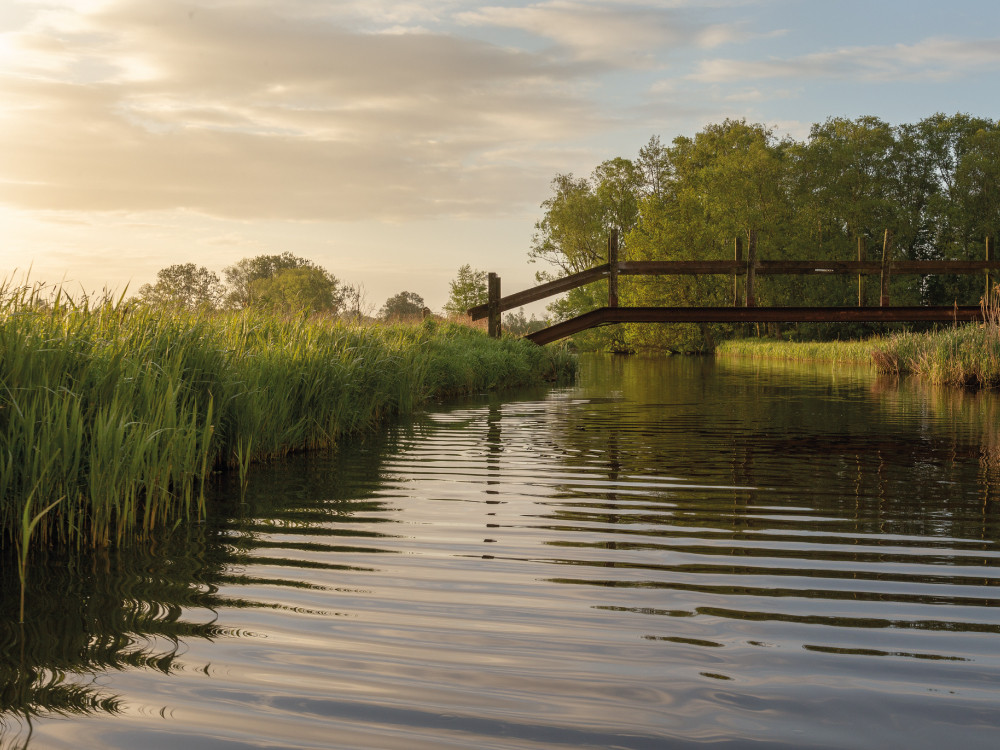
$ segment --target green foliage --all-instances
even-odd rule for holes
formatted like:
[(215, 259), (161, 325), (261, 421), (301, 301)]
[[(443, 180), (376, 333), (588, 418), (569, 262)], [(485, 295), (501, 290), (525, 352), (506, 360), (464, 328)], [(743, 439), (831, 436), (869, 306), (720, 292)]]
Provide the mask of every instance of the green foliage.
[[(529, 257), (530, 262), (542, 260), (555, 266), (562, 272), (558, 275), (567, 275), (581, 271), (607, 261), (606, 252), (607, 235), (603, 220), (604, 211), (587, 178), (575, 179), (572, 174), (559, 174), (552, 181), (553, 196), (542, 203), (544, 215), (536, 224)], [(540, 281), (547, 278), (539, 274)]]
[(502, 330), (510, 335), (522, 337), (526, 335), (542, 329), (548, 325), (547, 321), (543, 319), (537, 319), (533, 314), (530, 319), (525, 316), (523, 309), (503, 315)]
[[(831, 118), (813, 126), (806, 142), (776, 137), (768, 127), (736, 119), (709, 125), (692, 137), (678, 137), (666, 148), (654, 136), (632, 161), (619, 158), (602, 163), (587, 180), (557, 174), (537, 225), (528, 258), (553, 264), (559, 277), (605, 263), (608, 234), (619, 229), (621, 260), (732, 260), (734, 239), (742, 238), (745, 259), (751, 233), (756, 237), (758, 260), (854, 260), (861, 248), (868, 260), (880, 260), (887, 231), (893, 259), (982, 259), (984, 236), (1000, 234), (1000, 124), (963, 114), (936, 114), (918, 123), (893, 126), (875, 117)], [(732, 277), (707, 276), (622, 277), (619, 288), (620, 304), (632, 306), (733, 305)], [(629, 325), (578, 334), (578, 346), (608, 349), (710, 350), (718, 340), (735, 334), (733, 326)], [(757, 305), (836, 306), (856, 304), (857, 279), (843, 276), (776, 276), (758, 276), (755, 287)], [(924, 277), (899, 275), (891, 280), (890, 294), (893, 304), (969, 304), (980, 300), (982, 279), (974, 276)], [(565, 319), (606, 304), (606, 281), (569, 292), (549, 308), (556, 319)], [(828, 330), (801, 323), (791, 330), (798, 336), (829, 336)], [(877, 283), (868, 282), (868, 300), (874, 303)], [(875, 326), (857, 326), (853, 333), (872, 333)], [(543, 271), (538, 280), (554, 278)]]
[(921, 333), (903, 332), (888, 336), (855, 341), (789, 342), (758, 339), (742, 339), (723, 342), (716, 350), (717, 356), (763, 359), (781, 359), (807, 361), (824, 361), (848, 364), (866, 364), (881, 373), (898, 375), (907, 374), (919, 375), (934, 384), (983, 388), (1000, 388), (1000, 329), (995, 325), (970, 324)]
[(342, 296), (339, 292), (337, 279), (323, 269), (311, 265), (293, 268), (283, 269), (272, 276), (254, 280), (250, 285), (252, 305), (280, 314), (325, 312), (336, 314), (342, 305)]
[(793, 342), (762, 339), (730, 339), (719, 344), (715, 351), (716, 356), (755, 359), (776, 359), (785, 360), (835, 362), (846, 364), (873, 364), (875, 353), (885, 342), (881, 337), (864, 340), (816, 342)]
[(468, 263), (459, 268), (456, 277), (450, 284), (450, 295), (444, 309), (449, 315), (461, 317), (466, 315), (468, 309), (486, 303), (488, 299), (488, 275), (487, 271), (474, 270)]
[(185, 308), (191, 310), (203, 308), (211, 309), (216, 307), (223, 298), (224, 289), (217, 275), (206, 268), (197, 266), (193, 263), (172, 265), (160, 270), (155, 284), (144, 284), (139, 290), (139, 297), (143, 302), (161, 306)]
[(413, 292), (403, 291), (388, 299), (379, 312), (379, 317), (384, 320), (391, 321), (417, 320), (422, 318), (425, 307), (424, 299), (419, 295)]
[[(268, 285), (261, 287), (259, 283), (272, 279), (284, 271), (299, 269), (314, 269), (319, 268), (312, 261), (296, 256), (289, 252), (279, 254), (265, 255), (242, 259), (224, 270), (228, 291), (226, 298), (227, 306), (236, 309), (245, 309), (252, 306), (258, 299), (256, 292), (262, 289), (269, 289)], [(329, 279), (336, 285), (336, 279), (327, 273)]]

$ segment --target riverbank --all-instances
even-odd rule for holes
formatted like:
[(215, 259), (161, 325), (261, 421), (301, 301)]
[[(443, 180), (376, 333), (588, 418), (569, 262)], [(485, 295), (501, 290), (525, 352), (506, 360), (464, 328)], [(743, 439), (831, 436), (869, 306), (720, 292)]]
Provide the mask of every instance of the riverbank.
[(325, 446), (412, 412), (430, 400), (466, 393), (531, 384), (571, 376), (576, 362), (563, 348), (544, 348), (513, 337), (496, 340), (468, 327), (430, 321), (420, 325), (351, 326), (334, 320), (280, 317), (251, 312), (200, 314), (108, 303), (92, 308), (44, 303), (23, 294), (0, 301), (0, 543), (26, 551), (30, 542), (52, 546), (111, 545), (205, 514), (205, 481), (216, 468), (229, 467), (239, 472), (244, 485), (248, 464)]
[(859, 341), (809, 342), (790, 342), (760, 339), (742, 339), (722, 342), (716, 350), (716, 356), (823, 361), (851, 364), (868, 364), (881, 373), (919, 375), (936, 384), (983, 388), (1000, 388), (1000, 327), (993, 322), (972, 324), (923, 333), (902, 333)]

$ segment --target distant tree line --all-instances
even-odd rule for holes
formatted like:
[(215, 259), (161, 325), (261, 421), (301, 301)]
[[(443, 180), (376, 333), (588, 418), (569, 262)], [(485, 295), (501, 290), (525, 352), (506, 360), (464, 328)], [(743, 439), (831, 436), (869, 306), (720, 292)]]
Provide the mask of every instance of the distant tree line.
[(341, 313), (352, 291), (325, 269), (306, 259), (285, 252), (281, 254), (263, 255), (244, 259), (224, 269), (225, 284), (216, 273), (194, 263), (175, 264), (160, 270), (155, 283), (142, 285), (139, 290), (139, 298), (146, 303), (191, 309), (246, 309), (256, 307), (282, 313), (303, 311)]
[[(363, 285), (346, 285), (327, 270), (311, 261), (288, 252), (278, 254), (267, 254), (243, 259), (223, 270), (224, 282), (216, 273), (194, 263), (174, 264), (158, 271), (156, 282), (140, 287), (138, 297), (143, 303), (193, 310), (224, 310), (262, 309), (281, 314), (304, 313), (322, 313), (358, 319), (366, 318), (373, 307), (368, 305)], [(404, 291), (390, 298), (377, 314), (385, 320), (421, 319), (424, 309), (424, 301), (417, 293)]]
[[(374, 306), (368, 306), (363, 285), (346, 285), (324, 268), (307, 259), (286, 252), (243, 259), (224, 269), (222, 281), (215, 272), (191, 262), (171, 265), (158, 271), (155, 283), (145, 284), (139, 289), (138, 299), (145, 304), (192, 310), (227, 310), (262, 309), (281, 314), (304, 313), (321, 313), (357, 319), (369, 319)], [(464, 318), (467, 309), (485, 302), (487, 298), (487, 273), (466, 265), (461, 266), (450, 286), (449, 298), (444, 312), (451, 317)], [(377, 318), (389, 322), (411, 322), (421, 320), (430, 313), (422, 296), (412, 291), (402, 291), (386, 300), (377, 313)], [(543, 326), (545, 322), (525, 318), (523, 312), (507, 315), (507, 326), (512, 333), (522, 334)]]
[[(985, 237), (1000, 234), (1000, 125), (995, 121), (963, 114), (936, 114), (917, 123), (893, 126), (875, 117), (831, 118), (813, 126), (806, 141), (777, 137), (771, 128), (737, 119), (710, 125), (692, 137), (678, 137), (667, 147), (653, 136), (634, 159), (617, 157), (600, 164), (589, 177), (557, 174), (532, 240), (530, 260), (550, 263), (555, 271), (538, 273), (539, 280), (570, 274), (606, 262), (607, 238), (612, 228), (620, 231), (620, 260), (693, 260), (732, 259), (734, 238), (756, 231), (759, 259), (855, 260), (859, 238), (867, 246), (870, 260), (880, 257), (884, 232), (891, 231), (895, 260), (983, 259)], [(622, 306), (731, 305), (732, 279), (723, 276), (685, 277), (622, 277), (620, 295)], [(611, 327), (589, 333), (590, 345), (622, 349), (653, 348), (695, 350), (706, 348), (713, 337), (728, 335), (733, 328), (683, 325)], [(844, 305), (856, 300), (856, 281), (847, 277), (768, 277), (758, 279), (758, 305)], [(975, 304), (983, 291), (982, 278), (953, 276), (894, 278), (893, 304)], [(548, 308), (560, 320), (606, 304), (607, 286), (599, 283), (575, 290)], [(815, 326), (800, 325), (799, 335), (819, 334)]]

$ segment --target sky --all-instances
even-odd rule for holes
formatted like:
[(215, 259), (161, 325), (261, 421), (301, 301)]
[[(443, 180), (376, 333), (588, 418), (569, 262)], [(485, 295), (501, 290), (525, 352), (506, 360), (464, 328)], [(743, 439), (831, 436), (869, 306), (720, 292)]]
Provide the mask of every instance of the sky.
[(993, 0), (637, 0), (504, 0), (482, 3), (451, 0), (0, 0), (0, 280), (63, 283), (68, 291), (134, 293), (166, 266), (192, 262), (218, 273), (241, 258), (288, 251), (316, 262), (347, 284), (361, 285), (372, 311), (401, 290), (416, 292), (435, 310), (443, 308), (458, 267), (464, 264), (501, 274), (504, 294), (530, 287), (540, 267), (527, 262), (532, 235), (555, 174), (587, 175), (606, 158), (633, 157), (654, 134), (666, 143), (728, 118), (744, 118), (804, 141), (812, 124), (833, 117), (877, 116), (893, 124), (914, 122), (940, 111), (1000, 119), (1000, 4)]

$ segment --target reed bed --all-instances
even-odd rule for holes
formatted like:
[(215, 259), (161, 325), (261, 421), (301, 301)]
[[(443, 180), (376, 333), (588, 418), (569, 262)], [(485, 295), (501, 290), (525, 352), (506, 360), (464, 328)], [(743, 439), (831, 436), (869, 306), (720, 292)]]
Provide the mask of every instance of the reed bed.
[(757, 359), (777, 359), (801, 361), (817, 361), (850, 364), (870, 364), (873, 360), (873, 351), (882, 345), (884, 339), (874, 338), (860, 341), (792, 342), (769, 339), (734, 339), (721, 342), (716, 349), (716, 355)]
[(0, 289), (0, 545), (17, 547), (19, 564), (26, 566), (32, 544), (53, 548), (114, 545), (205, 514), (205, 480), (216, 468), (231, 467), (245, 477), (248, 464), (336, 443), (339, 439), (374, 427), (439, 397), (538, 382), (572, 374), (576, 363), (564, 349), (539, 347), (519, 339), (494, 340), (477, 331), (453, 324), (354, 326), (331, 320), (280, 317), (254, 312), (200, 314), (138, 306), (120, 300), (78, 305), (58, 296), (43, 301), (35, 289)]
[(919, 333), (905, 332), (858, 341), (812, 342), (788, 342), (760, 339), (743, 339), (723, 342), (717, 349), (718, 356), (823, 361), (842, 363), (869, 363), (879, 372), (887, 374), (916, 374), (934, 384), (982, 388), (1000, 388), (1000, 286), (996, 286), (982, 302), (983, 322), (958, 326), (943, 327), (935, 331)]
[(963, 326), (928, 334), (899, 334), (889, 339), (875, 353), (875, 365), (880, 372), (893, 373), (914, 373), (935, 384), (952, 385), (976, 388), (1000, 388), (1000, 330), (990, 325), (969, 324)]

